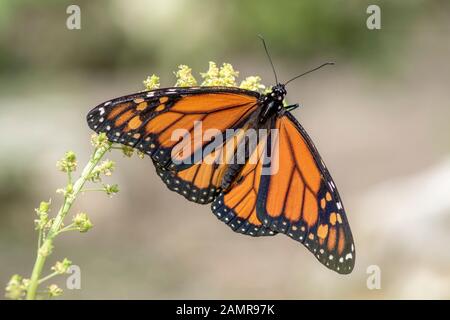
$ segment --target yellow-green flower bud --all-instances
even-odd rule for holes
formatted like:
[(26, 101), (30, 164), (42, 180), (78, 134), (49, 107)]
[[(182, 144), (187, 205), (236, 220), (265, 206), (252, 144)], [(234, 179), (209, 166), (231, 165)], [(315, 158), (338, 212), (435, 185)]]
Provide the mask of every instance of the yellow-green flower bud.
[(224, 63), (220, 69), (217, 67), (216, 63), (211, 61), (209, 64), (209, 70), (205, 73), (201, 73), (201, 75), (204, 80), (202, 83), (202, 86), (237, 86), (236, 82), (236, 78), (239, 74), (239, 72), (234, 70), (233, 66), (228, 63)]
[(232, 65), (228, 63), (223, 63), (222, 67), (220, 68), (219, 75), (221, 81), (221, 85), (226, 86), (237, 86), (236, 81), (236, 77), (238, 77), (239, 73), (238, 71), (235, 71)]
[(105, 192), (106, 190), (107, 195), (111, 196), (119, 192), (119, 189), (117, 184), (110, 185), (108, 184), (104, 186), (105, 188)]
[(21, 275), (14, 274), (11, 278), (8, 283), (5, 290), (5, 297), (9, 299), (13, 299), (16, 300), (21, 299), (25, 297), (28, 281), (28, 279), (22, 279)]
[(58, 169), (63, 172), (72, 172), (76, 170), (77, 165), (76, 156), (74, 152), (73, 151), (70, 151), (66, 152), (63, 158), (59, 160), (58, 160), (56, 164)]
[(126, 145), (122, 146), (121, 148), (123, 155), (127, 157), (131, 157), (134, 153), (134, 149), (132, 147), (128, 146), (124, 146)]
[(201, 77), (204, 79), (201, 85), (202, 86), (216, 86), (219, 78), (219, 69), (216, 64), (215, 62), (210, 61), (209, 64), (209, 68), (207, 72), (205, 73), (200, 73)]
[(46, 257), (50, 255), (51, 254), (53, 249), (53, 245), (49, 242), (44, 242), (40, 249), (39, 247), (38, 254), (41, 256)]
[(48, 293), (50, 297), (57, 297), (62, 295), (63, 292), (64, 291), (55, 284), (51, 284), (53, 285), (48, 286)]
[(266, 87), (262, 84), (261, 83), (261, 78), (258, 76), (249, 76), (242, 81), (240, 85), (240, 88), (248, 90), (256, 91), (262, 93), (265, 89)]
[(195, 78), (192, 74), (192, 69), (190, 68), (186, 65), (181, 65), (178, 67), (179, 69), (175, 74), (175, 75), (177, 79), (175, 86), (178, 87), (187, 87), (196, 86), (197, 82)]
[(89, 219), (89, 218), (86, 213), (78, 213), (73, 219), (74, 226), (81, 232), (86, 232), (92, 228), (94, 226), (93, 225)]
[(51, 200), (47, 201), (49, 202), (42, 201), (40, 204), (38, 209), (36, 209), (36, 212), (41, 213), (48, 213), (50, 208)]
[(151, 76), (147, 77), (147, 79), (143, 81), (144, 87), (145, 85), (146, 90), (152, 90), (156, 89), (160, 87), (160, 81), (159, 77), (154, 74)]
[(72, 265), (72, 262), (66, 258), (64, 258), (63, 261), (57, 261), (53, 267), (50, 269), (59, 274), (63, 274), (67, 273), (68, 268)]
[(92, 134), (91, 137), (91, 144), (96, 148), (103, 147), (107, 147), (110, 143), (105, 133), (101, 132), (103, 133), (97, 134)]

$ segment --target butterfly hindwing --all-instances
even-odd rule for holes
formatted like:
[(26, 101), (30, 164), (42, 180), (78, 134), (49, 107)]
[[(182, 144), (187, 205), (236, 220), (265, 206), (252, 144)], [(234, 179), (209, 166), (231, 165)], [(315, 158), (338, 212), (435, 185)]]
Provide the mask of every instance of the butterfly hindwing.
[(227, 128), (239, 128), (256, 109), (259, 94), (255, 92), (236, 88), (222, 87), (193, 87), (191, 88), (166, 88), (129, 95), (108, 101), (99, 105), (89, 112), (87, 118), (89, 126), (98, 133), (105, 132), (109, 140), (134, 147), (151, 156), (152, 159), (163, 167), (178, 170), (186, 169), (195, 163), (194, 155), (199, 154), (210, 141), (202, 139), (201, 135), (209, 130), (214, 131), (218, 135), (223, 134)]
[(270, 136), (268, 134), (261, 138), (240, 170), (235, 180), (228, 189), (222, 191), (212, 204), (212, 210), (216, 217), (227, 224), (230, 228), (236, 232), (253, 236), (266, 236), (275, 235), (277, 232), (265, 227), (261, 222), (257, 215), (256, 209), (259, 189), (265, 149)]
[[(290, 113), (287, 111), (276, 119), (275, 127), (279, 132), (275, 147), (271, 146), (273, 153), (268, 161), (264, 165), (271, 170), (270, 174), (261, 176), (261, 184), (259, 188), (257, 213), (260, 221), (267, 227), (274, 231), (281, 232), (302, 243), (313, 253), (320, 262), (329, 268), (343, 274), (351, 272), (354, 265), (355, 256), (353, 239), (342, 203), (334, 183), (317, 151), (307, 133)], [(268, 139), (268, 144), (272, 143)]]
[(156, 162), (154, 162), (155, 167), (158, 175), (170, 190), (183, 195), (188, 200), (196, 203), (203, 204), (209, 203), (215, 199), (220, 190), (221, 169), (213, 165), (204, 163), (198, 163), (186, 169), (179, 171), (168, 170), (162, 167)]

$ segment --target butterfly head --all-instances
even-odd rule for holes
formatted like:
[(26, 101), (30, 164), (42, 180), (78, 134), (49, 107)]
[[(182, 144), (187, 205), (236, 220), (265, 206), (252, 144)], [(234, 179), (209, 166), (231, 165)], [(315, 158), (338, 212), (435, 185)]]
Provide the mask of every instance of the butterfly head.
[(283, 84), (278, 83), (278, 84), (272, 87), (271, 91), (268, 95), (269, 99), (273, 101), (279, 101), (282, 105), (282, 101), (283, 101), (285, 96), (287, 93), (286, 88), (285, 90), (285, 85)]
[(279, 83), (272, 87), (271, 91), (264, 95), (262, 103), (263, 107), (260, 119), (260, 122), (264, 123), (272, 116), (282, 111), (283, 109), (283, 102), (284, 98), (287, 93), (286, 89), (284, 84)]

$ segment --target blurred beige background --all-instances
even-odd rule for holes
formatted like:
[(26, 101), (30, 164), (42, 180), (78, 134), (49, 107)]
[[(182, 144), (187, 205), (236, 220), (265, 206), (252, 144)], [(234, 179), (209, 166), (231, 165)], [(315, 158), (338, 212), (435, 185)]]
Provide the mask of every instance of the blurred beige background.
[[(160, 74), (163, 87), (174, 84), (173, 72), (179, 64), (189, 64), (197, 74), (207, 69), (208, 61), (229, 62), (244, 76), (261, 75), (265, 84), (273, 84), (271, 71), (256, 34), (266, 36), (280, 79), (286, 79), (326, 60), (335, 60), (337, 65), (310, 75), (289, 85), (288, 100), (304, 105), (294, 113), (311, 135), (335, 179), (346, 207), (356, 243), (357, 259), (355, 270), (349, 276), (341, 276), (326, 269), (302, 246), (282, 235), (270, 238), (252, 238), (234, 233), (211, 214), (209, 206), (196, 205), (169, 191), (156, 175), (149, 159), (125, 158), (117, 151), (108, 156), (117, 162), (117, 170), (107, 182), (118, 182), (121, 192), (111, 199), (102, 194), (84, 194), (75, 204), (74, 211), (88, 211), (95, 226), (88, 234), (67, 234), (59, 238), (47, 267), (66, 256), (82, 269), (82, 290), (66, 290), (62, 299), (259, 298), (292, 299), (326, 298), (363, 299), (450, 298), (450, 79), (450, 9), (448, 1), (375, 1), (381, 8), (382, 29), (373, 31), (366, 29), (366, 8), (372, 1), (233, 1), (51, 1), (10, 1), (0, 2), (0, 283), (5, 284), (13, 273), (29, 276), (35, 256), (34, 207), (51, 196), (55, 205), (61, 203), (54, 191), (65, 183), (65, 176), (56, 170), (55, 163), (66, 150), (75, 150), (83, 167), (91, 151), (85, 115), (94, 106), (104, 100), (142, 90), (142, 80), (151, 73)], [(66, 9), (70, 3), (81, 6), (81, 30), (67, 30)], [(381, 290), (369, 290), (366, 285), (367, 267), (376, 264), (381, 268)], [(65, 288), (64, 277), (57, 284)]]

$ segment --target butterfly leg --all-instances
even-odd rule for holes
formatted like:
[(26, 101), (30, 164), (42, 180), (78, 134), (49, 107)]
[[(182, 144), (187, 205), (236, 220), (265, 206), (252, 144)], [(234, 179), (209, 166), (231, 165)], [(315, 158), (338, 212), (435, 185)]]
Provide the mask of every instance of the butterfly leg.
[(291, 111), (296, 109), (300, 107), (300, 105), (298, 104), (292, 104), (294, 105), (289, 105), (284, 108), (288, 111)]

